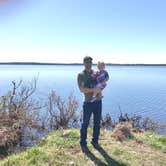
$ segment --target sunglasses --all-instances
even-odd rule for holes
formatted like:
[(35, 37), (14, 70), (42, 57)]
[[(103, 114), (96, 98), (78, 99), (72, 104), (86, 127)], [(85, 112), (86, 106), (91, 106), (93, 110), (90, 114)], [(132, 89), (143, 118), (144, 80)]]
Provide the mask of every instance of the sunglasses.
[(83, 63), (88, 64), (92, 64), (92, 62), (90, 61), (86, 61)]

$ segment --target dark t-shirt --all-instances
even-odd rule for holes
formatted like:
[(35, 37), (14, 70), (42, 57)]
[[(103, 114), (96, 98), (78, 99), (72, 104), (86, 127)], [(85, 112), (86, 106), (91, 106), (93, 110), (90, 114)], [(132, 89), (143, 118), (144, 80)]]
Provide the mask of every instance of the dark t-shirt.
[[(85, 70), (82, 71), (82, 72), (78, 74), (77, 80), (79, 88), (81, 87), (88, 88), (94, 88), (96, 84), (96, 79), (92, 77), (92, 74), (95, 72), (92, 70), (89, 72), (88, 72)], [(84, 100), (85, 102), (89, 102), (91, 100), (93, 93), (84, 93)], [(97, 97), (99, 96), (98, 94)]]

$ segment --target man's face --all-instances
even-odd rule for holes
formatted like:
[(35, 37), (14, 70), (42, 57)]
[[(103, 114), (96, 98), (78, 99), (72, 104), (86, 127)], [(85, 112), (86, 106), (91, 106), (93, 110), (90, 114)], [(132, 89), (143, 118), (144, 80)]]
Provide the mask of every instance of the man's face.
[(92, 61), (90, 60), (86, 61), (85, 60), (84, 65), (86, 70), (90, 70), (92, 66)]

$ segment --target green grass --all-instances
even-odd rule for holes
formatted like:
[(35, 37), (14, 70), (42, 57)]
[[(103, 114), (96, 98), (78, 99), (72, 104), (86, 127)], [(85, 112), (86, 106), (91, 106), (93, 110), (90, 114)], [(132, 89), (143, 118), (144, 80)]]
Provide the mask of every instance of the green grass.
[(163, 135), (158, 135), (152, 132), (146, 132), (143, 134), (137, 134), (135, 135), (136, 137), (137, 138), (142, 141), (143, 141), (144, 144), (149, 145), (155, 148), (159, 149), (165, 153), (166, 153), (166, 137)]
[[(88, 129), (88, 146), (90, 151), (89, 154), (84, 154), (81, 150), (79, 143), (79, 129), (69, 129), (67, 130), (59, 130), (51, 133), (46, 137), (41, 140), (39, 144), (34, 147), (30, 148), (23, 152), (16, 154), (11, 155), (4, 159), (0, 161), (0, 166), (55, 166), (67, 166), (71, 165), (76, 166), (83, 166), (87, 165), (90, 166), (101, 165), (122, 166), (126, 165), (133, 166), (147, 165), (145, 166), (157, 165), (164, 166), (166, 162), (166, 137), (149, 132), (142, 133), (138, 134), (134, 134), (134, 137), (121, 142), (114, 141), (111, 137), (111, 132), (107, 131), (101, 130), (100, 141), (101, 149), (97, 150), (90, 143), (91, 139), (92, 129)], [(139, 142), (135, 140), (141, 140)]]
[(124, 152), (122, 149), (118, 148), (116, 148), (113, 153), (114, 155), (118, 156), (123, 154)]

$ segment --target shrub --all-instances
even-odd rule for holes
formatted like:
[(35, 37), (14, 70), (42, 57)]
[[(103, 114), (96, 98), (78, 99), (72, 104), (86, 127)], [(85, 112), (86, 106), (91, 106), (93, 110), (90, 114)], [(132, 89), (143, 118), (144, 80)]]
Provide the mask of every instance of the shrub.
[(39, 126), (37, 121), (38, 115), (36, 111), (34, 111), (41, 108), (41, 107), (38, 102), (35, 101), (32, 97), (36, 89), (36, 79), (34, 79), (28, 84), (23, 83), (21, 79), (18, 84), (14, 81), (12, 81), (12, 89), (5, 95), (0, 97), (0, 138), (1, 136), (0, 143), (1, 149), (5, 149), (5, 151), (13, 151), (13, 146), (17, 145), (21, 145), (23, 144), (24, 136), (27, 130), (33, 128), (37, 129), (41, 126)]
[(67, 100), (65, 101), (59, 96), (54, 92), (56, 91), (52, 91), (49, 95), (48, 100), (46, 105), (49, 117), (48, 118), (49, 125), (50, 129), (56, 129), (63, 128), (72, 127), (77, 123), (79, 118), (77, 114), (76, 113), (78, 107), (78, 103), (74, 96), (71, 93), (69, 96)]

